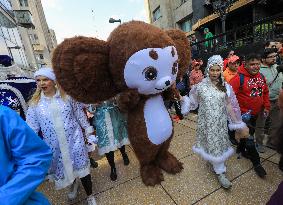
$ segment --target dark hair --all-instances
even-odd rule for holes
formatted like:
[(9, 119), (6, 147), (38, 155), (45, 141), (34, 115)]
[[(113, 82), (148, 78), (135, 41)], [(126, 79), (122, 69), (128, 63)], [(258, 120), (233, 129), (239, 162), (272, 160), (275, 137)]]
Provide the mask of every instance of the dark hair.
[(273, 40), (267, 40), (264, 45), (264, 47), (269, 47), (269, 46), (272, 41)]
[(247, 60), (245, 59), (247, 58), (243, 55), (239, 55), (239, 58), (240, 62)]
[(219, 80), (217, 84), (216, 85), (217, 89), (225, 93), (227, 92), (227, 90), (225, 84), (223, 86), (223, 81), (221, 75), (219, 76)]
[(277, 42), (283, 43), (283, 38), (276, 38), (272, 41)]
[(256, 59), (256, 60), (260, 60), (261, 59), (259, 54), (253, 53), (251, 53), (245, 56), (245, 60), (246, 62), (249, 61)]
[(277, 53), (277, 49), (275, 48), (267, 48), (265, 49), (264, 50), (264, 51), (261, 57), (263, 58), (261, 59), (266, 59), (268, 55), (269, 55), (273, 53)]

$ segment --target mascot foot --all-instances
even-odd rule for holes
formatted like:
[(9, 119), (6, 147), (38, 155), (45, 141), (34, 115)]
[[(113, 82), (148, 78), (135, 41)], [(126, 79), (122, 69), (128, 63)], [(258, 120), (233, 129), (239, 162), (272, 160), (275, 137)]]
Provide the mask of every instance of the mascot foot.
[(147, 186), (155, 186), (157, 184), (161, 184), (161, 181), (164, 181), (164, 178), (160, 168), (158, 166), (154, 165), (146, 165), (141, 168), (141, 176), (143, 183)]
[(175, 174), (181, 172), (183, 168), (183, 163), (177, 160), (178, 159), (171, 154), (172, 153), (167, 152), (165, 155), (165, 156), (160, 157), (159, 162), (159, 167), (168, 173), (173, 174)]

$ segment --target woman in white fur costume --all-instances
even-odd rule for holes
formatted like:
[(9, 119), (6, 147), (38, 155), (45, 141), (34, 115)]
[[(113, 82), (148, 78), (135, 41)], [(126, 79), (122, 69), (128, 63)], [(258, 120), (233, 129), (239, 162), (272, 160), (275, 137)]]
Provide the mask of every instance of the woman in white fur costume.
[[(228, 126), (230, 130), (236, 130), (237, 137), (243, 137), (248, 136), (248, 129), (245, 123), (242, 121), (240, 109), (235, 95), (231, 86), (224, 81), (222, 75), (223, 61), (220, 55), (214, 55), (208, 59), (207, 68), (207, 77), (199, 83), (192, 87), (189, 97), (183, 97), (182, 108), (183, 115), (195, 109), (199, 106), (198, 121), (196, 138), (196, 142), (193, 147), (193, 151), (212, 164), (214, 170), (222, 187), (227, 188), (231, 188), (231, 183), (225, 175), (226, 170), (225, 161), (232, 155), (234, 151), (230, 143), (228, 135)], [(227, 121), (229, 122), (227, 127)]]

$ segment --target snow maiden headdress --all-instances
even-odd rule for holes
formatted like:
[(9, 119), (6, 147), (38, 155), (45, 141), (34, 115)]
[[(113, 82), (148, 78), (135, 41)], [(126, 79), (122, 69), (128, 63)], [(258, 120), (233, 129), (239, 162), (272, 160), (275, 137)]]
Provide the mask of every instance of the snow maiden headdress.
[(39, 76), (44, 76), (54, 81), (56, 80), (55, 74), (54, 73), (52, 69), (50, 68), (43, 68), (39, 69), (39, 70), (35, 72), (34, 77), (35, 78)]
[(208, 60), (206, 70), (206, 74), (208, 78), (209, 74), (209, 71), (212, 66), (217, 65), (221, 68), (221, 74), (222, 84), (225, 85), (224, 81), (223, 72), (223, 60), (221, 56), (219, 55), (215, 55), (211, 56)]

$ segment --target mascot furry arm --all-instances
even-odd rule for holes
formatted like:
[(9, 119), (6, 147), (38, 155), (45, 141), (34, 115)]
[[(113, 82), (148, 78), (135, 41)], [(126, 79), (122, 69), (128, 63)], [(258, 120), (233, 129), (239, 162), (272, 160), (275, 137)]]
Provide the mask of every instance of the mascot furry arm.
[(83, 37), (76, 37), (67, 39), (63, 42), (55, 49), (52, 61), (56, 76), (59, 83), (67, 93), (79, 101), (86, 103), (96, 103), (117, 96), (121, 110), (128, 112), (128, 127), (129, 139), (136, 155), (140, 163), (140, 171), (143, 182), (147, 185), (151, 185), (160, 184), (163, 179), (162, 169), (168, 173), (175, 174), (179, 172), (183, 169), (182, 165), (168, 150), (173, 134), (173, 124), (169, 114), (165, 108), (162, 95), (166, 91), (169, 97), (168, 93), (172, 92), (172, 84), (175, 82), (177, 75), (182, 75), (184, 70), (188, 68), (190, 56), (189, 48), (189, 44), (184, 32), (177, 30), (164, 31), (156, 27), (146, 23), (137, 21), (132, 21), (118, 26), (110, 35), (107, 41), (104, 41), (93, 38)]

